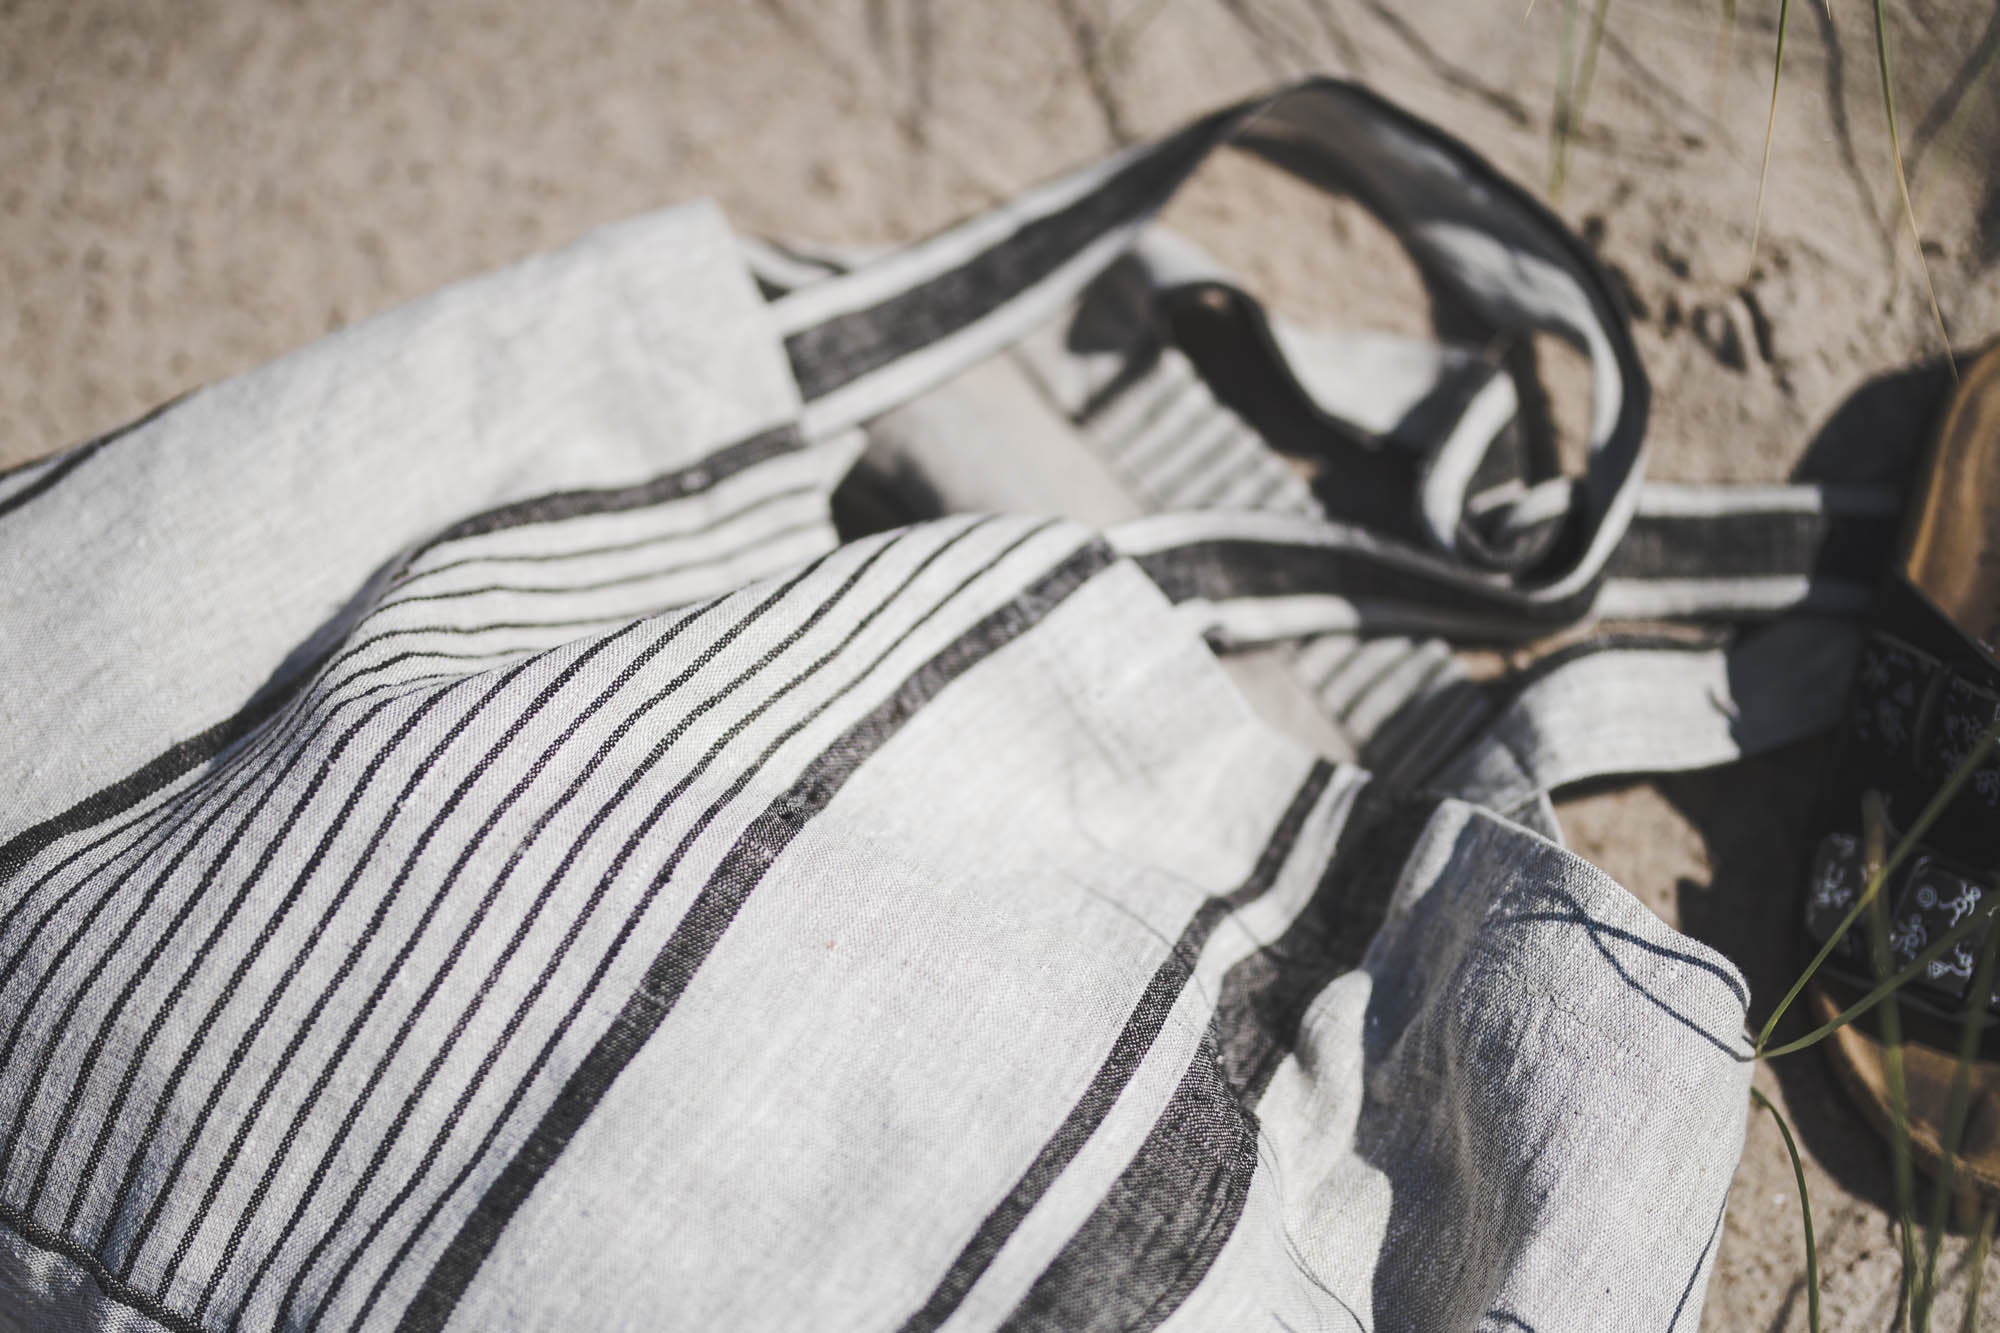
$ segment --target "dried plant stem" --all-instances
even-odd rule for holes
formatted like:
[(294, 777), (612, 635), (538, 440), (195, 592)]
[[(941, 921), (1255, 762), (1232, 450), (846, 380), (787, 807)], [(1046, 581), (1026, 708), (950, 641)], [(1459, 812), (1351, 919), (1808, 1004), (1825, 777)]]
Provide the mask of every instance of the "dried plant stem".
[(1916, 255), (1933, 316), (1939, 332), (1953, 380), (1957, 380), (1958, 372), (1948, 333), (1932, 280), (1905, 173), (1893, 91), (1892, 66), (1884, 0), (1874, 0), (1873, 9), (1879, 73), (1900, 201), (1907, 225), (1916, 247)]
[(2000, 929), (1989, 931), (1983, 941), (1970, 985), (1945, 1121), (1940, 1134), (1941, 1163), (1935, 1183), (1926, 1236), (1924, 1268), (1918, 1287), (1921, 1308), (1926, 1321), (1937, 1294), (1937, 1263), (1955, 1181), (1957, 1154), (1971, 1102), (1971, 1074), (1978, 1057), (1982, 1036), (1988, 1024), (1987, 1007), (1992, 993), (1996, 960), (2000, 960)]
[[(1769, 174), (1787, 36), (1790, 0), (1780, 0), (1777, 37), (1766, 131), (1762, 156), (1750, 246), (1750, 262), (1754, 264), (1761, 233), (1761, 223)], [(1733, 21), (1733, 3), (1731, 17)]]
[(1982, 1292), (1984, 1270), (1994, 1234), (1996, 1217), (2000, 1215), (2000, 1199), (1987, 1202), (1982, 1212), (1970, 1259), (1970, 1274), (1960, 1333), (1979, 1333), (1978, 1311)]

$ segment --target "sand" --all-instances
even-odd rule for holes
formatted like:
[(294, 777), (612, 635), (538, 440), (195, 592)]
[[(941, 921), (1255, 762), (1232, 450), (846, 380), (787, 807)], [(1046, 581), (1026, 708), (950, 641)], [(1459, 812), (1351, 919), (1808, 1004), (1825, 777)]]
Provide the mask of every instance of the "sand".
[[(425, 6), (31, 0), (0, 7), (0, 465), (36, 456), (446, 282), (560, 243), (599, 223), (701, 195), (717, 198), (741, 229), (801, 238), (887, 242), (920, 234), (1094, 153), (1290, 75), (1322, 70), (1361, 78), (1472, 143), (1532, 187), (1546, 190), (1563, 1), (1369, 0), (1127, 0), (544, 4), (452, 0)], [(1917, 442), (1943, 383), (1940, 339), (1899, 214), (1866, 3), (1796, 3), (1760, 248), (1749, 249), (1777, 3), (1749, 5), (1728, 51), (1709, 0), (1615, 6), (1558, 210), (1593, 240), (1630, 291), (1655, 392), (1654, 475), (1678, 479), (1778, 480), (1831, 459), (1889, 470)], [(1749, 974), (1762, 1013), (1795, 968), (1792, 897), (1821, 742), (1716, 773), (1605, 789), (1563, 803), (1570, 840), (1665, 916), (1731, 954)], [(2000, 101), (1977, 61), (2000, 35), (1992, 5), (1928, 0), (1893, 5), (1898, 99), (1930, 270), (1953, 342), (1966, 349), (2000, 333)], [(1315, 200), (1261, 168), (1226, 164), (1207, 174), (1173, 213), (1281, 310), (1336, 323), (1421, 329), (1416, 284), (1351, 209)], [(1810, 1052), (1758, 1077), (1799, 1126), (1821, 1238), (1826, 1327), (1882, 1330), (1893, 1320), (1898, 1269), (1884, 1154)], [(1711, 1285), (1705, 1327), (1729, 1331), (1806, 1327), (1796, 1191), (1776, 1130), (1754, 1118)], [(1571, 419), (1574, 377), (1555, 357), (1558, 423)]]

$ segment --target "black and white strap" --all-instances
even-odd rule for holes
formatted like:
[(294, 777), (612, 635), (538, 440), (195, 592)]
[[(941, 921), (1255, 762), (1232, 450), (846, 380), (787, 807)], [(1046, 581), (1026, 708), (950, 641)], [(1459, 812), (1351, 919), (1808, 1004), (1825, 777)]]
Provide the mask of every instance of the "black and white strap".
[[(932, 238), (845, 269), (789, 253), (765, 260), (798, 285), (772, 304), (803, 392), (806, 434), (819, 437), (875, 416), (1008, 345), (1062, 308), (1119, 258), (1138, 251), (1164, 290), (1216, 280), (1146, 232), (1153, 215), (1214, 149), (1229, 144), (1263, 155), (1316, 184), (1353, 192), (1388, 224), (1432, 280), (1448, 286), (1496, 330), (1553, 333), (1575, 344), (1590, 360), (1589, 461), (1583, 476), (1479, 487), (1481, 464), (1513, 410), (1512, 396), (1492, 374), (1471, 376), (1410, 489), (1408, 513), (1365, 523), (1266, 512), (1178, 514), (1139, 520), (1113, 536), (1225, 645), (1329, 631), (1414, 631), (1489, 639), (1531, 637), (1590, 617), (1748, 619), (1804, 609), (1851, 615), (1860, 609), (1894, 532), (1897, 497), (1880, 491), (1818, 486), (1726, 488), (1642, 484), (1648, 388), (1619, 299), (1585, 246), (1548, 211), (1460, 144), (1350, 84), (1320, 78), (1222, 110), (1151, 143), (1122, 151)], [(1334, 417), (1367, 417), (1367, 389), (1321, 364), (1308, 374), (1292, 366), (1299, 339), (1273, 338), (1277, 362)], [(1464, 366), (1435, 357), (1433, 374)]]

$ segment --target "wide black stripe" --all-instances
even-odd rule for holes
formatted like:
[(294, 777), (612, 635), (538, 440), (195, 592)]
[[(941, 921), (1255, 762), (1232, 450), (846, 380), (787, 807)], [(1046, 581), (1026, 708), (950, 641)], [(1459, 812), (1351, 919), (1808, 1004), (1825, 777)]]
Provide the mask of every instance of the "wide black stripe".
[[(294, 1212), (250, 1287), (251, 1293), (305, 1216), (359, 1116), (432, 999), (455, 968), (466, 944), (482, 923), (502, 885), (490, 883), (463, 930), (412, 1005), (359, 1092), (349, 1099), (348, 1110), (295, 1206)], [(300, 1265), (279, 1304), (278, 1323), (286, 1324), (303, 1284), (352, 1215), (455, 1043), (443, 1043), (384, 1131), (375, 1136), (374, 1153)], [(689, 709), (670, 731), (669, 745), (687, 733), (695, 721), (733, 697), (740, 688), (798, 643), (811, 629), (829, 617), (877, 564), (908, 540), (908, 534), (882, 542), (852, 569), (842, 583), (784, 636), (701, 703)], [(683, 792), (745, 728), (834, 659), (894, 603), (933, 562), (979, 525), (974, 523), (938, 547), (895, 588), (849, 625), (846, 637), (732, 723), (676, 784)], [(430, 923), (436, 904), (450, 891), (461, 870), (540, 770), (539, 763), (490, 814), (462, 851), (433, 896), (432, 903), (389, 971), (396, 974)], [(661, 805), (672, 805), (673, 793)]]
[(1386, 915), (1388, 904), (1407, 860), (1441, 802), (1436, 797), (1392, 792), (1376, 781), (1358, 794), (1326, 871), (1311, 900), (1276, 941), (1232, 967), (1222, 986), (1215, 1011), (1220, 1061), (1237, 1096), (1251, 1109), (1258, 1103), (1281, 1063), (1296, 1047), (1308, 1007), (1326, 986), (1358, 965)]
[(1231, 893), (1208, 897), (1198, 908), (1155, 973), (1086, 1090), (1005, 1197), (985, 1217), (920, 1308), (901, 1325), (902, 1333), (936, 1329), (954, 1312), (1012, 1234), (1106, 1118), (1157, 1039), (1217, 925), (1268, 890), (1287, 861), (1309, 814), (1319, 804), (1333, 773), (1331, 764), (1318, 762), (1289, 805), (1247, 879)]
[[(1531, 591), (1481, 579), (1473, 569), (1418, 568), (1355, 547), (1224, 538), (1194, 541), (1138, 556), (1138, 562), (1174, 602), (1202, 599), (1213, 602), (1330, 594), (1358, 603), (1389, 603), (1453, 615), (1518, 620), (1523, 634), (1573, 622), (1586, 614), (1604, 579), (1603, 574), (1562, 599), (1535, 600)], [(1823, 580), (1868, 584), (1878, 579), (1894, 542), (1894, 524), (1881, 519), (1788, 514), (1763, 514), (1697, 519), (1646, 519), (1633, 523), (1633, 536), (1618, 548), (1606, 569), (1622, 579), (1711, 578), (1761, 576), (1806, 576)]]
[(1806, 512), (1749, 512), (1694, 516), (1637, 515), (1607, 564), (1607, 576), (1622, 579), (1700, 579), (1796, 575), (1872, 586), (1889, 567), (1900, 528), (1899, 514), (1865, 515)]
[(22, 508), (57, 485), (72, 472), (108, 445), (152, 422), (185, 398), (185, 393), (158, 405), (135, 420), (67, 450), (56, 460), (31, 460), (16, 467), (0, 471), (0, 479), (46, 462), (48, 468), (40, 477), (0, 500), (0, 519)]
[(1138, 1333), (1158, 1327), (1193, 1291), (1229, 1238), (1247, 1200), (1257, 1161), (1257, 1121), (1230, 1085), (1219, 1064), (1214, 1029), (1205, 1035), (1184, 1077), (1127, 1170), (1014, 1309), (1002, 1327), (1010, 1333), (1077, 1333), (1080, 1329)]
[(1372, 552), (1340, 546), (1294, 544), (1234, 538), (1190, 542), (1138, 556), (1138, 562), (1172, 601), (1206, 600), (1219, 603), (1244, 599), (1333, 594), (1358, 603), (1388, 603), (1491, 619), (1499, 614), (1521, 622), (1522, 634), (1540, 632), (1551, 624), (1567, 624), (1586, 612), (1597, 591), (1596, 580), (1561, 600), (1535, 601), (1499, 583), (1475, 584), (1471, 571), (1430, 570), (1390, 563)]
[(1389, 794), (1377, 782), (1359, 792), (1338, 838), (1336, 850), (1312, 898), (1279, 939), (1232, 967), (1223, 983), (1209, 1036), (1148, 1138), (1113, 1186), (1009, 1317), (1008, 1329), (1152, 1329), (1164, 1321), (1206, 1275), (1234, 1228), (1256, 1168), (1257, 1105), (1284, 1058), (1296, 1049), (1306, 1011), (1328, 984), (1357, 966), (1381, 924), (1404, 866), (1440, 803), (1437, 798)]
[[(0, 846), (0, 879), (8, 876), (51, 843), (114, 817), (211, 759), (277, 712), (319, 673), (327, 658), (320, 656), (260, 690), (238, 713), (172, 746), (128, 776), (87, 797), (61, 813), (19, 832)], [(406, 568), (428, 552), (447, 543), (508, 528), (593, 514), (618, 512), (684, 498), (757, 465), (806, 447), (794, 426), (786, 425), (718, 451), (703, 461), (632, 486), (556, 493), (499, 507), (458, 522), (401, 556), (397, 563)]]
[(959, 267), (897, 293), (872, 307), (840, 315), (787, 337), (785, 346), (803, 397), (807, 403), (980, 321), (1043, 281), (1097, 238), (1158, 206), (1254, 102), (1209, 114), (1163, 140), (1069, 205), (1028, 223)]
[[(478, 1166), (588, 1002), (696, 838), (788, 742), (868, 678), (951, 603), (1051, 525), (1045, 522), (1026, 531), (970, 572), (838, 690), (782, 731), (696, 821), (645, 889), (586, 980), (510, 1092), (484, 1136), (405, 1238), (371, 1289), (355, 1322), (359, 1326), (419, 1239), (426, 1235), (436, 1216)], [(599, 876), (581, 912), (574, 918), (536, 982), (481, 1065), (482, 1080), (527, 1011), (547, 987), (607, 889), (670, 807), (686, 790), (690, 780), (684, 777), (630, 833), (606, 872)], [(639, 777), (633, 773), (612, 801), (599, 811), (580, 839), (574, 839), (550, 882), (561, 882), (581, 849), (613, 806), (621, 802)], [(433, 1142), (433, 1153), (443, 1144), (471, 1096), (464, 1094)], [(377, 1230), (403, 1201), (401, 1197), (377, 1219)], [(949, 547), (968, 534), (963, 532), (945, 547)]]
[(517, 1211), (559, 1157), (611, 1085), (658, 1028), (757, 884), (805, 824), (827, 806), (852, 775), (947, 685), (1042, 622), (1061, 603), (1116, 559), (1104, 545), (1093, 543), (1079, 549), (1004, 606), (988, 615), (911, 675), (904, 684), (830, 746), (772, 806), (752, 822), (696, 898), (616, 1018), (577, 1067), (533, 1131), (469, 1215), (432, 1270), (398, 1326), (410, 1331), (440, 1329)]

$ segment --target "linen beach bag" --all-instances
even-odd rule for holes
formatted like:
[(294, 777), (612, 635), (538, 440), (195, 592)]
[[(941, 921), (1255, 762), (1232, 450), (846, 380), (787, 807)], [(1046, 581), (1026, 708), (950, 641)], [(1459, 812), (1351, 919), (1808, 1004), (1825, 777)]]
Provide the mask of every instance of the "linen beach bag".
[[(1548, 790), (1598, 774), (1713, 764), (1826, 726), (1839, 704), (1854, 611), (1892, 533), (1895, 497), (1806, 485), (1729, 491), (1642, 483), (1646, 385), (1619, 302), (1581, 243), (1465, 148), (1354, 86), (1318, 80), (1212, 114), (932, 238), (861, 261), (742, 240), (702, 204), (631, 222), (384, 315), (0, 481), (0, 1329), (34, 1329), (1695, 1328), (1742, 1137), (1749, 1072), (1740, 975), (1559, 845)], [(1365, 202), (1438, 285), (1500, 337), (1559, 334), (1589, 358), (1589, 467), (1579, 478), (1539, 477), (1522, 459), (1515, 384), (1482, 348), (1288, 327), (1149, 220), (1182, 179), (1227, 141)], [(1442, 640), (1523, 641), (1599, 616), (1773, 623), (1732, 636), (1586, 640), (1519, 676), (1474, 683)]]

